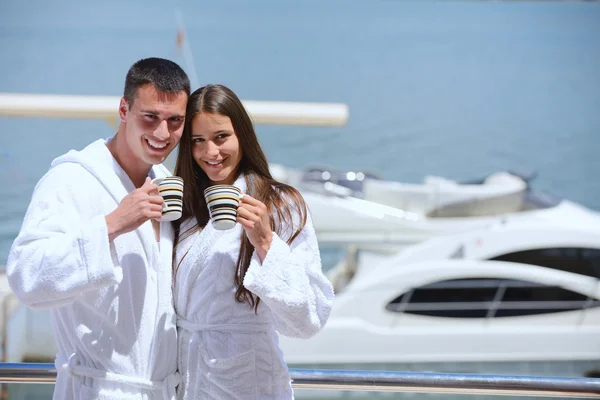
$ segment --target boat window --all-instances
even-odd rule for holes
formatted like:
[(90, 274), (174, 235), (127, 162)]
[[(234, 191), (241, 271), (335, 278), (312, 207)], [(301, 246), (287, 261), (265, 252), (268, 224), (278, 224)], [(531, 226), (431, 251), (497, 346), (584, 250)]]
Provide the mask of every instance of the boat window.
[(490, 258), (490, 260), (515, 262), (541, 266), (558, 270), (575, 273), (596, 278), (600, 278), (600, 249), (588, 248), (546, 248), (529, 250), (509, 253)]
[(427, 316), (457, 318), (488, 318), (543, 314), (576, 310), (600, 306), (600, 301), (590, 299), (586, 296), (558, 286), (551, 286), (530, 282), (517, 280), (490, 278), (472, 278), (441, 281), (416, 288), (400, 295), (385, 307), (389, 311)]

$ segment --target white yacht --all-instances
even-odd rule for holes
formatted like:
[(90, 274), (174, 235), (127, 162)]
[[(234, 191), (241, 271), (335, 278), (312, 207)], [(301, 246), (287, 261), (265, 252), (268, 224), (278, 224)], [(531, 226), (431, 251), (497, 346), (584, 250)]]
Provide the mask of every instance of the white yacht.
[(577, 225), (598, 217), (598, 213), (568, 200), (558, 199), (530, 188), (531, 175), (502, 172), (496, 173), (475, 183), (453, 183), (443, 178), (428, 178), (424, 184), (409, 184), (380, 180), (371, 174), (352, 172), (338, 172), (314, 168), (303, 172), (271, 164), (271, 169), (275, 177), (300, 189), (309, 207), (320, 243), (327, 246), (357, 246), (361, 249), (395, 253), (409, 246), (434, 237), (466, 232), (476, 229), (482, 229), (506, 220), (537, 221)]
[(294, 367), (367, 368), (426, 371), (528, 374), (582, 375), (600, 367), (600, 225), (597, 218), (579, 226), (543, 222), (509, 221), (463, 234), (432, 239), (411, 247), (394, 256), (388, 257), (358, 250), (329, 273), (336, 290), (336, 302), (326, 328), (309, 341), (281, 337), (281, 345), (288, 363)]
[(409, 183), (383, 180), (376, 172), (344, 171), (328, 167), (312, 167), (302, 171), (289, 168), (279, 164), (271, 164), (270, 168), (276, 179), (290, 184), (304, 191), (331, 196), (349, 197), (350, 196), (400, 209), (411, 213), (442, 216), (442, 214), (457, 213), (461, 208), (468, 207), (469, 215), (484, 215), (514, 212), (518, 211), (522, 206), (524, 194), (529, 182), (534, 176), (532, 172), (520, 172), (500, 171), (480, 179), (468, 182), (459, 182), (439, 176), (426, 176), (422, 183)]

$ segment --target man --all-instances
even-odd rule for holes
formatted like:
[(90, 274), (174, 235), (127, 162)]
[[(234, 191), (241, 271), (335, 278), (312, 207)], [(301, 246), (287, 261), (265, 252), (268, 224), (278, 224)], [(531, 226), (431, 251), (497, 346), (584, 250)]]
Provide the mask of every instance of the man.
[(171, 174), (161, 163), (176, 146), (181, 137), (190, 85), (187, 75), (177, 64), (164, 59), (148, 58), (136, 62), (127, 73), (124, 95), (119, 104), (120, 124), (115, 137), (94, 142), (81, 151), (71, 151), (53, 161), (50, 169), (36, 186), (20, 232), (12, 247), (6, 268), (10, 286), (21, 302), (30, 307), (51, 309), (58, 350), (56, 365), (58, 373), (53, 399), (145, 399), (174, 399), (179, 378), (176, 372), (176, 323), (172, 302), (171, 282), (172, 232), (169, 222), (160, 222), (163, 199), (156, 194), (157, 187), (150, 179)]

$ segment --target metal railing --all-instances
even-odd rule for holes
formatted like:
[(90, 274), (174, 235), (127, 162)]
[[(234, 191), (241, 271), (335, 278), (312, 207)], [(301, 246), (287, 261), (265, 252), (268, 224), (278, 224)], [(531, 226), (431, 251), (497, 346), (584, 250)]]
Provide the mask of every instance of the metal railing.
[[(488, 375), (434, 373), (333, 370), (290, 369), (292, 380), (292, 386), (297, 389), (342, 390), (365, 391), (408, 392), (437, 393), (444, 394), (524, 396), (568, 398), (600, 398), (600, 379), (590, 378)], [(54, 364), (42, 363), (0, 363), (0, 383), (38, 383), (53, 384), (56, 379), (56, 370)]]

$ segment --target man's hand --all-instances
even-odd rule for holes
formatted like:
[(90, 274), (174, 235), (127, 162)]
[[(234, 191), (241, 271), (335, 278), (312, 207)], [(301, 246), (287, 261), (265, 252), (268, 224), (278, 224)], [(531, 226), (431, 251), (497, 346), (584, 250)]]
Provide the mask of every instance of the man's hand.
[(160, 220), (162, 215), (162, 211), (164, 200), (158, 193), (158, 185), (152, 184), (151, 180), (148, 176), (143, 186), (133, 191), (123, 198), (118, 207), (112, 212), (105, 217), (108, 229), (109, 241), (111, 242), (120, 235), (134, 230), (150, 219)]

